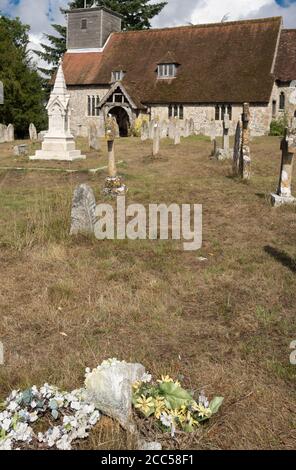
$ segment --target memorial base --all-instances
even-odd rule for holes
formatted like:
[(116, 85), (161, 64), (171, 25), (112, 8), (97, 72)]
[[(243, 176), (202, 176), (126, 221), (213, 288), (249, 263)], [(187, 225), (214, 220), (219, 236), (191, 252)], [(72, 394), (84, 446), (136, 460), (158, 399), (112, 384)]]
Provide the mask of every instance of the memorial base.
[(272, 193), (271, 196), (271, 203), (273, 207), (279, 207), (283, 205), (289, 205), (296, 204), (296, 198), (292, 196), (280, 196), (274, 193)]

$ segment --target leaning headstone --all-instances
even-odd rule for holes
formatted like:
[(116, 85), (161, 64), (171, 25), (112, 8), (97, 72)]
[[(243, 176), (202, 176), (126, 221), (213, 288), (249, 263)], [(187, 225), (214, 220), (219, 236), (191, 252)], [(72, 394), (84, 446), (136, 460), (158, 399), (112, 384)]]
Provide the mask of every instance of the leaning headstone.
[(240, 156), (239, 173), (240, 177), (244, 180), (249, 180), (251, 176), (251, 165), (250, 142), (250, 126), (249, 128), (250, 120), (250, 108), (248, 103), (244, 103), (243, 108), (242, 123), (243, 121), (242, 128), (242, 140)]
[(28, 154), (28, 145), (24, 144), (20, 145), (18, 145), (13, 148), (14, 157), (15, 156), (23, 156)]
[(148, 140), (149, 138), (149, 125), (147, 121), (145, 119), (142, 123), (141, 130), (141, 140), (144, 141)]
[(238, 177), (239, 171), (240, 156), (241, 148), (242, 127), (240, 122), (241, 121), (238, 121), (236, 129), (234, 145), (233, 158), (233, 175)]
[(140, 364), (131, 364), (114, 360), (112, 363), (107, 362), (103, 363), (96, 369), (86, 376), (85, 385), (90, 401), (94, 403), (98, 409), (108, 416), (119, 421), (123, 428), (134, 431), (137, 428), (133, 425), (132, 414), (132, 387), (137, 381), (141, 381), (145, 373), (145, 368)]
[(159, 125), (156, 121), (154, 125), (153, 143), (153, 156), (157, 156), (159, 154), (160, 144), (160, 132)]
[(36, 128), (34, 124), (32, 122), (29, 127), (29, 136), (31, 141), (36, 141), (38, 140), (38, 136)]
[(14, 140), (14, 126), (11, 124), (9, 124), (7, 128), (7, 142), (13, 142)]
[(96, 203), (94, 194), (92, 189), (84, 184), (77, 187), (74, 192), (73, 200), (72, 205), (71, 220), (71, 224), (70, 235), (76, 235), (79, 233), (90, 234), (94, 234), (94, 228), (96, 221)]
[(89, 126), (88, 133), (89, 144), (89, 148), (98, 151), (100, 150), (100, 140), (98, 136), (98, 130), (96, 124), (93, 122), (91, 122)]
[(292, 196), (291, 186), (292, 180), (293, 161), (296, 153), (296, 119), (293, 120), (291, 127), (286, 128), (284, 137), (281, 143), (282, 156), (279, 183), (277, 191), (275, 194), (271, 194), (271, 199), (272, 205), (276, 207), (285, 204), (296, 204), (296, 198)]

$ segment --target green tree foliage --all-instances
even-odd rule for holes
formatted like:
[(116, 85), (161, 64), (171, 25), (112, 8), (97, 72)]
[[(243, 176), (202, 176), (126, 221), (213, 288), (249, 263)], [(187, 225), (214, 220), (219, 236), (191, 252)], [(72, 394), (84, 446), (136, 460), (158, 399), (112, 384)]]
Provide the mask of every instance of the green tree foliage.
[(0, 106), (0, 122), (7, 125), (11, 123), (15, 125), (16, 136), (21, 137), (27, 135), (30, 122), (34, 122), (38, 129), (46, 127), (46, 114), (44, 106), (44, 92), (42, 86), (42, 80), (33, 64), (28, 51), (28, 46), (29, 40), (28, 36), (29, 26), (23, 25), (19, 19), (12, 19), (2, 16), (0, 19), (0, 79), (3, 83), (4, 87), (4, 104)]
[[(167, 3), (166, 1), (154, 4), (150, 4), (150, 0), (102, 0), (99, 4), (119, 13), (123, 16), (123, 30), (138, 30), (149, 29), (151, 26), (151, 20), (160, 13)], [(59, 59), (66, 51), (66, 27), (56, 24), (51, 25), (58, 34), (57, 36), (46, 34), (45, 36), (48, 42), (48, 44), (41, 43), (42, 51), (34, 51), (42, 60), (49, 64), (49, 69), (40, 68), (41, 72), (48, 76), (52, 74), (57, 67)], [(75, 0), (69, 2), (69, 9), (83, 8), (85, 3), (84, 0)], [(93, 3), (92, 0), (87, 0), (87, 6), (89, 6)]]

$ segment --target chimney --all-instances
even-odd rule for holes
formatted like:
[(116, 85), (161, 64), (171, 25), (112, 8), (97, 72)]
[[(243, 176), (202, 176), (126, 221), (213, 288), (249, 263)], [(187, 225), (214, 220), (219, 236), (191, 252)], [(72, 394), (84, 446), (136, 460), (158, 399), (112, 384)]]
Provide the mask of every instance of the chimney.
[(105, 7), (98, 7), (94, 4), (92, 7), (88, 8), (75, 9), (67, 11), (68, 22), (67, 35), (67, 48), (68, 52), (82, 52), (97, 51), (102, 49), (111, 33), (121, 31), (122, 15), (112, 11)]

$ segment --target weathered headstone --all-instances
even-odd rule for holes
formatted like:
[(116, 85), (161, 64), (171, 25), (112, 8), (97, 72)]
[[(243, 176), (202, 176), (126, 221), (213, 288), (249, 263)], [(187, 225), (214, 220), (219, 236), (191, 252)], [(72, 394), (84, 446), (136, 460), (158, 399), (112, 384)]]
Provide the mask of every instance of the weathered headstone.
[(18, 145), (13, 148), (14, 157), (15, 156), (23, 156), (28, 154), (28, 145), (24, 144), (20, 145)]
[(14, 126), (11, 124), (9, 124), (7, 128), (7, 142), (13, 142), (14, 140)]
[(292, 125), (290, 127), (286, 128), (284, 137), (281, 143), (282, 156), (281, 163), (280, 176), (278, 188), (276, 194), (272, 194), (271, 197), (272, 205), (277, 207), (284, 204), (296, 204), (296, 198), (292, 196), (291, 186), (292, 180), (293, 163), (294, 157), (296, 153), (296, 119), (293, 119)]
[(77, 235), (78, 233), (93, 234), (96, 221), (96, 203), (94, 194), (92, 189), (84, 184), (79, 186), (75, 189), (72, 204), (71, 220), (71, 224), (70, 235)]
[(225, 152), (229, 152), (229, 137), (230, 121), (228, 113), (225, 113), (223, 121), (223, 149)]
[(234, 145), (233, 158), (233, 175), (238, 177), (239, 171), (240, 155), (241, 151), (241, 147), (242, 129), (241, 123), (242, 122), (238, 121), (236, 129)]
[(31, 141), (36, 141), (38, 140), (38, 136), (36, 128), (34, 124), (32, 122), (29, 126), (29, 136)]
[(239, 169), (239, 173), (240, 177), (244, 180), (249, 180), (251, 176), (251, 165), (250, 142), (250, 130), (249, 126), (250, 122), (250, 110), (249, 103), (244, 103), (243, 107), (242, 122), (242, 139), (240, 156)]
[(4, 124), (0, 124), (0, 143), (4, 143), (6, 142), (7, 134), (7, 128)]
[(174, 140), (175, 138), (175, 121), (172, 117), (169, 122), (168, 131), (168, 135), (169, 139)]
[(96, 124), (93, 122), (91, 122), (89, 126), (88, 133), (89, 144), (89, 148), (98, 151), (100, 150), (100, 140), (98, 134), (98, 130)]
[(159, 154), (160, 144), (160, 132), (159, 125), (156, 121), (154, 125), (153, 143), (153, 156), (157, 156)]
[(181, 133), (180, 122), (177, 118), (175, 121), (175, 133), (174, 144), (176, 145), (180, 145), (181, 141)]
[(145, 119), (142, 123), (141, 130), (141, 140), (144, 141), (148, 140), (149, 138), (149, 125), (147, 121)]
[(193, 118), (190, 118), (189, 123), (189, 130), (190, 136), (196, 135), (195, 134), (195, 126)]

